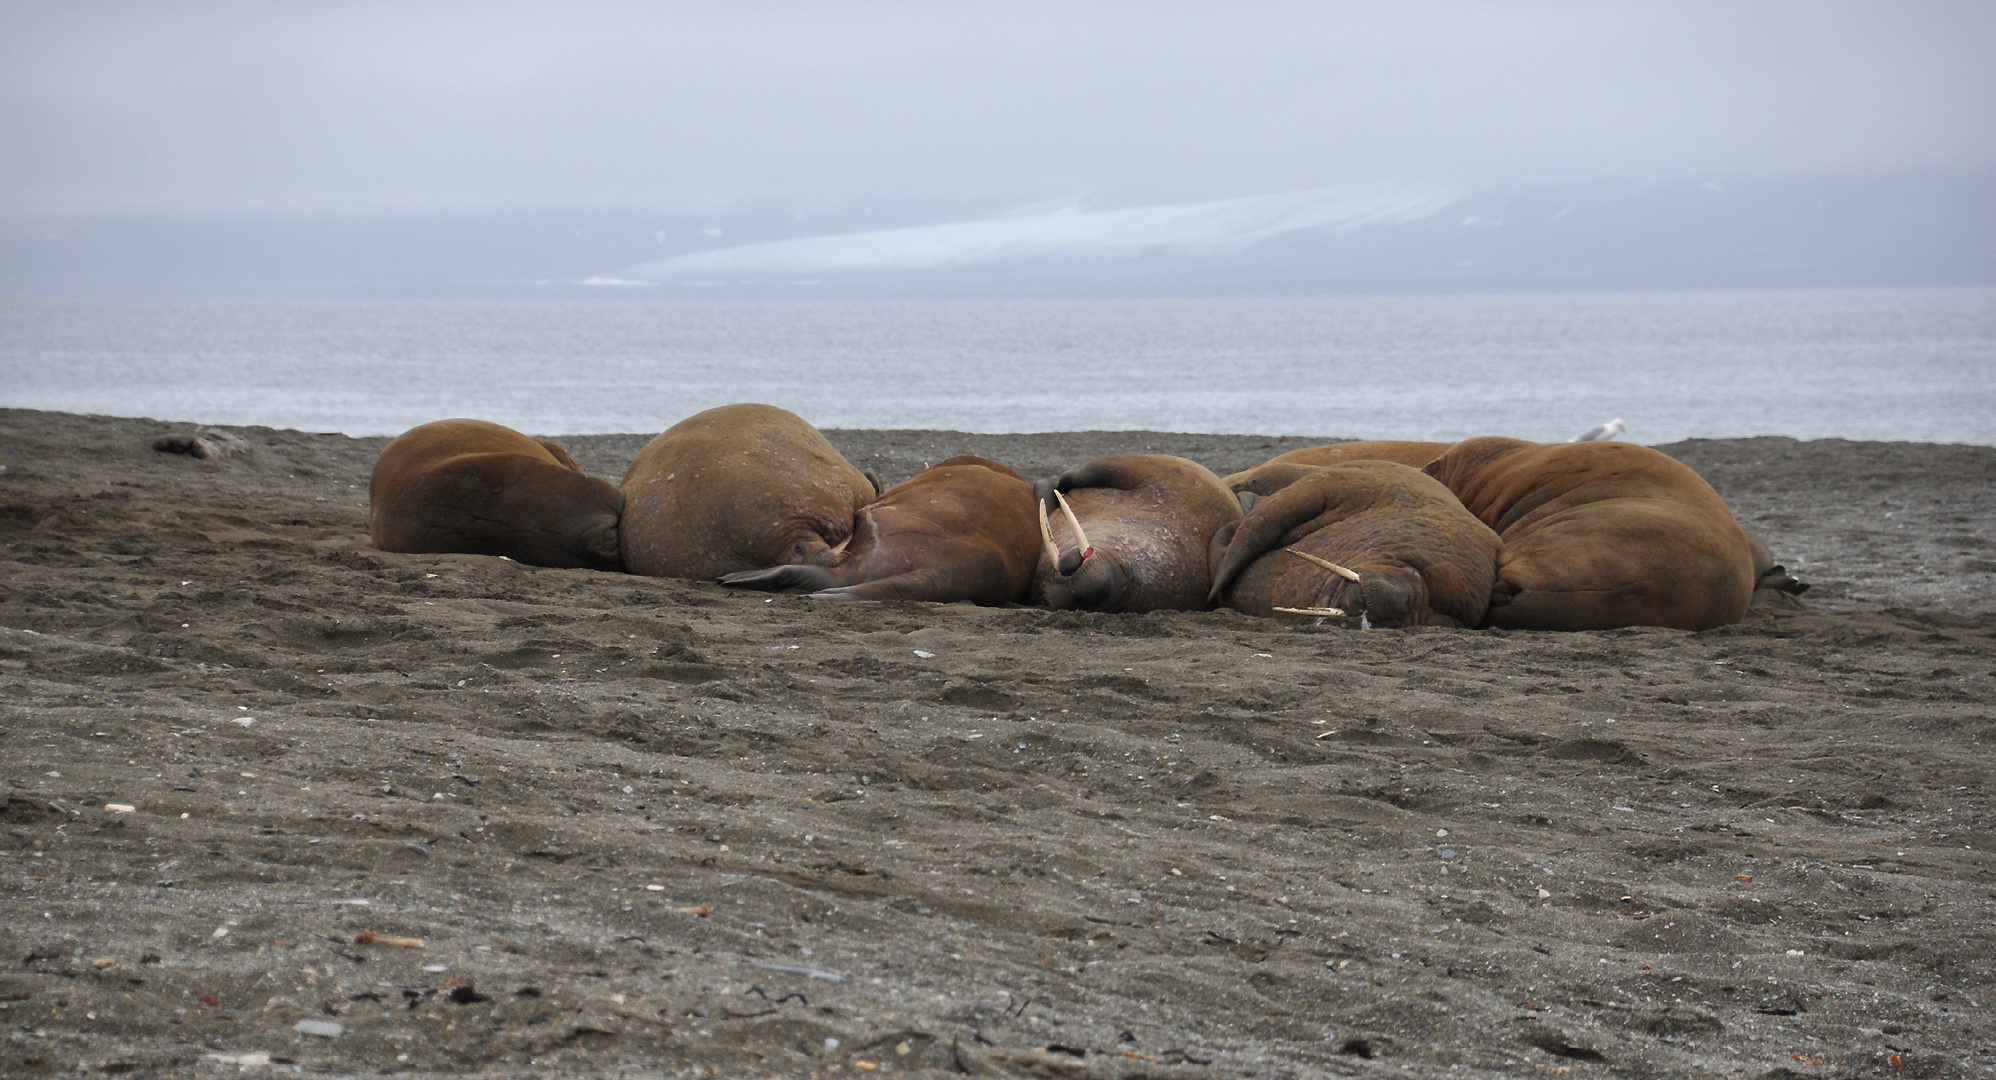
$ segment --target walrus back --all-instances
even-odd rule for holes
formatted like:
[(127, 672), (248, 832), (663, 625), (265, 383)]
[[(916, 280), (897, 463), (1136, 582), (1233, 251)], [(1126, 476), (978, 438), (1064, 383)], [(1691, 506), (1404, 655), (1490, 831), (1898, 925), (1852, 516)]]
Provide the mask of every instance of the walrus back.
[(1329, 466), (1359, 461), (1387, 461), (1419, 469), (1445, 452), (1452, 444), (1439, 442), (1400, 440), (1363, 440), (1300, 448), (1274, 456), (1257, 468), (1229, 475), (1221, 481), (1232, 489), (1251, 473), (1271, 465)]
[(1486, 624), (1499, 628), (1575, 630), (1651, 624), (1697, 631), (1744, 619), (1754, 588), (1754, 555), (1746, 533), (1719, 495), (1689, 467), (1653, 449), (1624, 443), (1539, 444), (1485, 436), (1458, 444), (1423, 470), (1445, 483), (1472, 513), (1498, 532), (1503, 542)]
[(844, 458), (816, 429), (792, 413), (769, 405), (741, 404), (707, 410), (683, 421), (654, 438), (633, 460), (621, 484), (626, 500), (621, 548), (627, 569), (642, 575), (715, 580), (725, 575), (793, 563), (835, 564), (831, 548), (852, 536), (854, 514), (876, 495), (871, 481)]
[(617, 530), (623, 496), (614, 485), (586, 474), (562, 448), (486, 420), (454, 419), (424, 424), (391, 441), (377, 460), (370, 478), (369, 532), (372, 543), (380, 550), (405, 553), (459, 553), (504, 556), (526, 564), (562, 568), (620, 569)]

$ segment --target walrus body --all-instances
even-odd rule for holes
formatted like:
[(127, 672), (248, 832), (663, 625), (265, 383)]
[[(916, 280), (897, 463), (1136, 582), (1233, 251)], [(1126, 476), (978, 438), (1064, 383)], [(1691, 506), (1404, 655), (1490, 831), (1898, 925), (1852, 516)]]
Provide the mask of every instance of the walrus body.
[(725, 575), (721, 583), (732, 587), (810, 592), (818, 596), (876, 600), (969, 601), (988, 606), (1023, 601), (1037, 565), (1039, 542), (1033, 486), (1012, 469), (992, 460), (966, 455), (948, 459), (888, 490), (858, 511), (850, 544), (834, 566), (796, 565)]
[(1698, 630), (1739, 622), (1745, 615), (1756, 585), (1755, 555), (1747, 533), (1717, 493), (1691, 469), (1658, 451), (1623, 442), (1544, 444), (1484, 436), (1458, 443), (1425, 468), (1503, 539), (1486, 625), (1510, 629), (1577, 630), (1649, 625)]
[[(1448, 449), (1451, 443), (1417, 441), (1367, 440), (1308, 447), (1286, 452), (1270, 459), (1263, 465), (1288, 464), (1314, 466), (1329, 466), (1364, 460), (1389, 461), (1419, 469)], [(1224, 477), (1222, 482), (1239, 491), (1242, 482), (1254, 469)]]
[(1046, 531), (1032, 590), (1033, 601), (1055, 608), (1110, 612), (1143, 612), (1155, 610), (1205, 610), (1211, 585), (1207, 546), (1216, 530), (1242, 516), (1238, 501), (1210, 470), (1188, 459), (1159, 455), (1119, 455), (1099, 458), (1033, 486), (1042, 513), (1050, 503), (1065, 506), (1069, 549), (1063, 550)]
[[(1212, 541), (1214, 601), (1247, 613), (1268, 617), (1278, 608), (1335, 609), (1372, 627), (1391, 628), (1418, 625), (1476, 627), (1487, 610), (1501, 544), (1497, 534), (1467, 511), (1446, 486), (1410, 466), (1382, 460), (1362, 460), (1322, 468), (1276, 463), (1243, 475), (1241, 489), (1261, 496), (1237, 526), (1224, 526)], [(1267, 490), (1256, 490), (1256, 476), (1263, 476)]]
[(715, 580), (724, 575), (786, 564), (836, 565), (840, 554), (833, 549), (851, 539), (855, 513), (878, 494), (870, 479), (849, 463), (816, 429), (792, 413), (766, 404), (738, 404), (711, 409), (684, 420), (653, 439), (633, 460), (621, 484), (626, 499), (622, 530), (624, 566), (641, 575)]
[(378, 459), (371, 476), (369, 526), (373, 544), (381, 550), (410, 553), (465, 553), (505, 556), (534, 566), (619, 570), (619, 522), (624, 496), (608, 481), (587, 475), (561, 446), (531, 438), (513, 429), (480, 420), (453, 419), (424, 424), (392, 440)]

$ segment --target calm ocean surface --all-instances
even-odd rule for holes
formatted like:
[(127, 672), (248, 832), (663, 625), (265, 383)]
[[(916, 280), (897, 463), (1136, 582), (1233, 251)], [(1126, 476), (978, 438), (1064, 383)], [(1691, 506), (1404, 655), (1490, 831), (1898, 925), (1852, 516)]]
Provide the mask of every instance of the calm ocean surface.
[(709, 406), (751, 400), (783, 405), (822, 427), (939, 428), (992, 432), (1133, 429), (1451, 440), (1488, 432), (1555, 441), (1619, 416), (1636, 442), (1767, 434), (1996, 444), (1996, 289), (1237, 300), (781, 302), (604, 300), (237, 302), (0, 302), (0, 406), (367, 434), (394, 433), (435, 418), (473, 415), (541, 434), (654, 432)]

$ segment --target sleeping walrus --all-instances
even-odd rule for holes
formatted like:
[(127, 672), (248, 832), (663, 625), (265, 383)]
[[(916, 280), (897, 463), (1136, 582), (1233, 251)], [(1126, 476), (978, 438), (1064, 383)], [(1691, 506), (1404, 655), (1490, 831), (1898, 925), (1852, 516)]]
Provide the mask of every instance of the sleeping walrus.
[[(1326, 466), (1361, 460), (1378, 460), (1394, 462), (1419, 469), (1437, 457), (1452, 444), (1439, 442), (1384, 440), (1365, 440), (1301, 448), (1283, 453), (1268, 460), (1262, 467), (1279, 464)], [(1222, 482), (1239, 492), (1243, 480), (1261, 467), (1224, 477)]]
[(1622, 442), (1539, 444), (1499, 437), (1478, 437), (1458, 443), (1425, 468), (1503, 539), (1486, 625), (1512, 629), (1577, 630), (1649, 625), (1699, 630), (1741, 621), (1757, 584), (1755, 559), (1747, 533), (1715, 491), (1689, 467), (1655, 450)]
[(1361, 617), (1365, 626), (1387, 628), (1421, 625), (1476, 627), (1488, 606), (1500, 545), (1498, 535), (1467, 511), (1447, 487), (1416, 469), (1384, 460), (1361, 460), (1324, 468), (1275, 463), (1241, 475), (1237, 488), (1260, 497), (1237, 525), (1224, 525), (1212, 540), (1213, 601), (1250, 614), (1317, 614)]
[(858, 511), (851, 542), (835, 565), (789, 565), (722, 576), (722, 585), (752, 589), (804, 591), (818, 596), (877, 600), (970, 601), (988, 606), (1022, 601), (1033, 578), (1039, 547), (1033, 488), (1020, 474), (997, 462), (969, 455), (950, 458), (891, 488)]
[[(1205, 610), (1211, 585), (1207, 546), (1216, 530), (1242, 516), (1238, 501), (1210, 470), (1185, 458), (1160, 455), (1118, 455), (1099, 458), (1036, 484), (1043, 548), (1032, 590), (1034, 601), (1059, 609), (1136, 613), (1157, 610)], [(1047, 517), (1049, 503), (1057, 503), (1065, 520), (1070, 546), (1064, 550), (1054, 539)]]
[(786, 410), (763, 404), (738, 404), (711, 409), (688, 418), (652, 439), (635, 457), (621, 482), (626, 501), (622, 531), (624, 566), (640, 575), (712, 580), (728, 574), (791, 563), (834, 565), (851, 537), (855, 513), (877, 495), (875, 485), (808, 423)]
[(369, 526), (373, 544), (380, 550), (409, 553), (462, 553), (506, 556), (522, 563), (549, 567), (619, 569), (619, 518), (624, 496), (608, 481), (587, 475), (563, 448), (491, 422), (454, 418), (422, 425), (390, 441), (375, 464), (370, 481)]

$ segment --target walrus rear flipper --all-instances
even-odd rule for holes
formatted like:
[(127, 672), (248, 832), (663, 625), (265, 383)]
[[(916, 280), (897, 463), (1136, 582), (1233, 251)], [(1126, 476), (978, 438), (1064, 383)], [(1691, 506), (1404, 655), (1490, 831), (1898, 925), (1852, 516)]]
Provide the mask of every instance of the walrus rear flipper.
[(1775, 565), (1759, 576), (1755, 587), (1756, 591), (1771, 590), (1790, 595), (1798, 595), (1806, 591), (1811, 587), (1809, 583), (1800, 581), (1789, 575), (1783, 566)]
[(1763, 538), (1754, 529), (1743, 527), (1751, 555), (1755, 577), (1754, 596), (1756, 601), (1769, 601), (1780, 607), (1795, 607), (1793, 599), (1811, 587), (1788, 574), (1782, 565), (1774, 563), (1772, 552)]
[(822, 567), (807, 565), (785, 565), (762, 570), (732, 573), (720, 577), (719, 583), (727, 587), (776, 592), (816, 592), (833, 587), (836, 583), (832, 575)]

